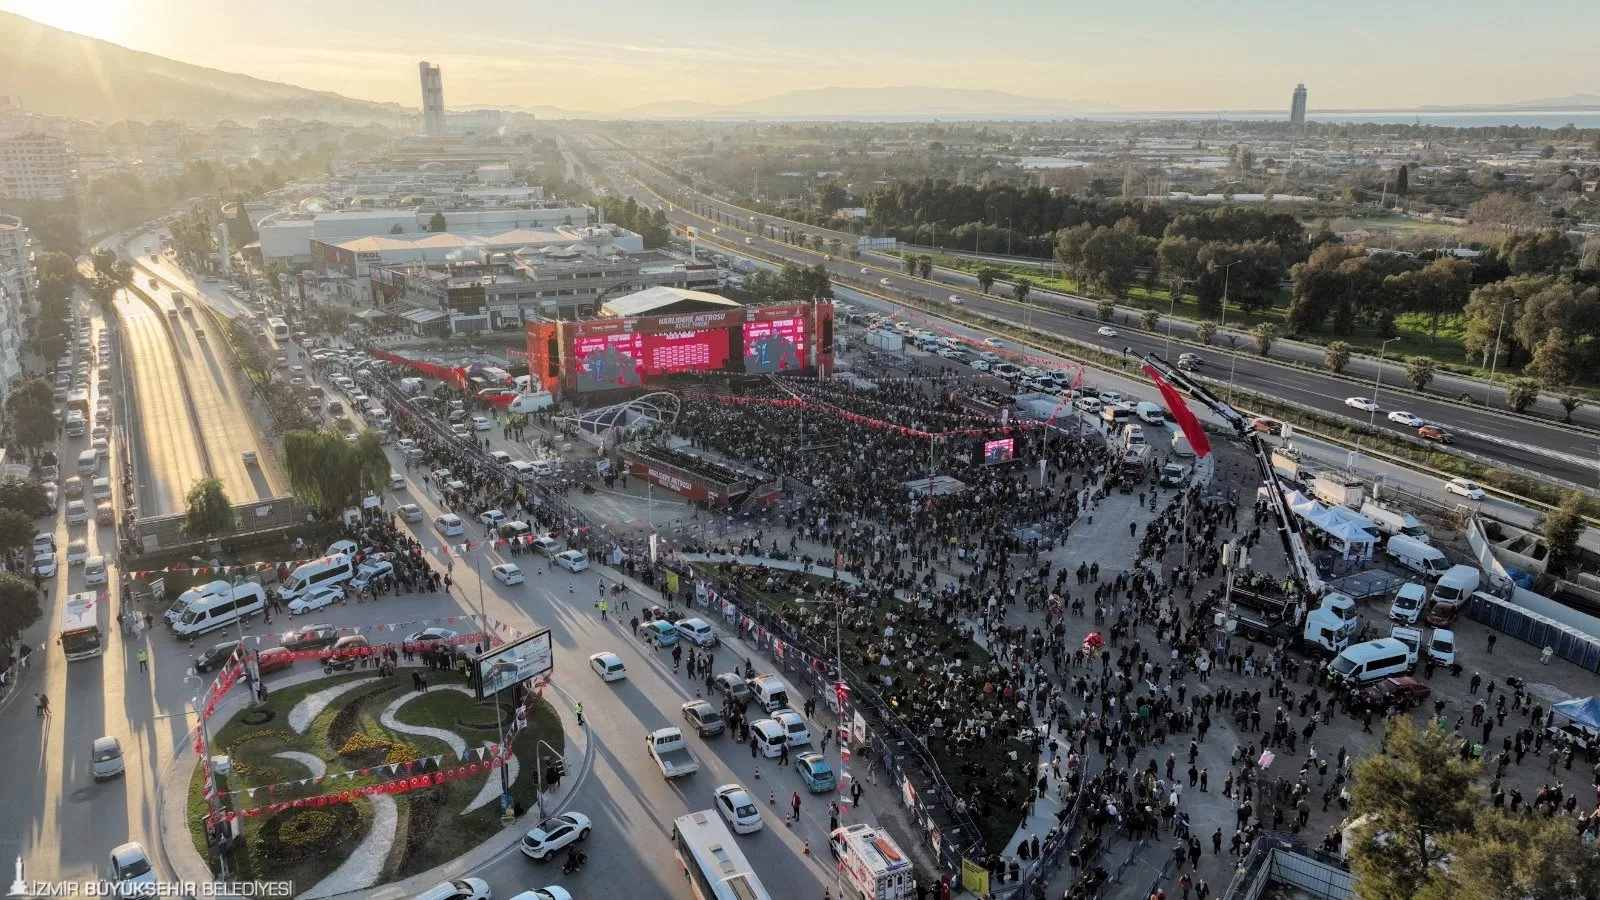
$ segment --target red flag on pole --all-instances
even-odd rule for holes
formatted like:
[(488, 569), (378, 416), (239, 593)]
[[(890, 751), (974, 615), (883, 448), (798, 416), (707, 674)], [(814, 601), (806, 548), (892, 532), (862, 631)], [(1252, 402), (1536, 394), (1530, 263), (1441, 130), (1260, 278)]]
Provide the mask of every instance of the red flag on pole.
[(1198, 459), (1203, 459), (1211, 453), (1209, 441), (1195, 416), (1184, 399), (1173, 386), (1166, 381), (1154, 368), (1147, 364), (1143, 366), (1143, 371), (1151, 377), (1164, 399), (1175, 420), (1188, 440)]

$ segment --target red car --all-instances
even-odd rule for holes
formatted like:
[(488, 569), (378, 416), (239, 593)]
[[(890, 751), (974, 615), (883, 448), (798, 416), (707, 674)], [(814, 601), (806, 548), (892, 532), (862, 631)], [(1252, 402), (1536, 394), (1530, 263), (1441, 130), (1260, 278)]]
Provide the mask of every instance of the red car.
[(1363, 697), (1372, 708), (1383, 709), (1393, 705), (1406, 710), (1419, 704), (1431, 696), (1431, 687), (1409, 676), (1402, 676), (1383, 679), (1363, 691)]
[(1450, 601), (1439, 600), (1434, 602), (1425, 617), (1427, 624), (1437, 628), (1450, 628), (1455, 621), (1460, 611), (1458, 606)]
[(257, 660), (261, 674), (265, 674), (286, 669), (293, 665), (295, 658), (293, 650), (283, 647), (276, 647), (260, 651)]
[(1255, 419), (1252, 423), (1252, 427), (1256, 430), (1272, 436), (1276, 436), (1282, 433), (1283, 424), (1280, 421), (1264, 417)]
[(1453, 443), (1453, 436), (1449, 433), (1441, 428), (1430, 425), (1425, 425), (1418, 429), (1419, 436), (1425, 439), (1447, 444)]

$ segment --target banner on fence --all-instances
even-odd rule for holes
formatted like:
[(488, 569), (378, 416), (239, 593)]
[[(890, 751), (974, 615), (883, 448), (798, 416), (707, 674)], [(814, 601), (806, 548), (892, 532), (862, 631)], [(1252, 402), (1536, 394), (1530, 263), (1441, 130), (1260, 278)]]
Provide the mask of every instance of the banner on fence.
[(989, 891), (989, 873), (983, 865), (969, 858), (963, 857), (961, 863), (961, 887), (980, 896), (986, 896)]

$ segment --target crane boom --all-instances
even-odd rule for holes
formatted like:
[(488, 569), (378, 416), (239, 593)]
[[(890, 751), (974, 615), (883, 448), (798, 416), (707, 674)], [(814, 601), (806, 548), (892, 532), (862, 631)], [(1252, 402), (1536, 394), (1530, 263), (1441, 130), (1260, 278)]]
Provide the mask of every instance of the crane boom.
[(1299, 520), (1287, 507), (1271, 463), (1270, 449), (1246, 418), (1230, 405), (1216, 397), (1206, 386), (1152, 352), (1144, 355), (1135, 354), (1143, 363), (1170, 383), (1183, 389), (1230, 425), (1239, 437), (1250, 447), (1267, 490), (1268, 499), (1277, 522), (1278, 536), (1294, 570), (1294, 576), (1304, 590), (1302, 596), (1319, 596), (1323, 591), (1324, 585), (1307, 553), (1305, 537)]

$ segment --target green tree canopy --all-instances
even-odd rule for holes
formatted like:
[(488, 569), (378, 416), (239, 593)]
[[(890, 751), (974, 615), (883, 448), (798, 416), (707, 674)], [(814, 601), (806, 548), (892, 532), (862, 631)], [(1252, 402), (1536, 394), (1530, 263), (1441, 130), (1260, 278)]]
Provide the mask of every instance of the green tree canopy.
[(9, 651), (23, 631), (39, 621), (42, 616), (39, 591), (29, 582), (9, 572), (0, 572), (0, 656), (9, 657)]
[(24, 513), (34, 520), (40, 518), (50, 513), (46, 490), (41, 483), (30, 478), (8, 477), (0, 480), (0, 508), (11, 509)]
[(430, 218), (428, 224), (428, 230), (431, 232), (442, 232), (446, 231), (448, 227), (447, 222), (442, 212), (434, 212)]
[(1472, 831), (1448, 833), (1440, 841), (1451, 858), (1448, 867), (1442, 868), (1418, 894), (1418, 900), (1567, 900), (1574, 898), (1600, 897), (1600, 854), (1578, 837), (1569, 819), (1515, 816), (1500, 810), (1479, 811)]
[(186, 510), (182, 528), (185, 533), (197, 537), (212, 537), (233, 531), (236, 521), (232, 505), (221, 479), (213, 477), (196, 480), (186, 495)]
[(987, 294), (993, 285), (1002, 273), (999, 269), (992, 267), (983, 267), (978, 270), (976, 277), (980, 287), (981, 292)]
[(1410, 356), (1405, 359), (1404, 370), (1406, 380), (1418, 391), (1425, 390), (1434, 377), (1437, 370), (1437, 362), (1431, 358), (1423, 356)]
[(1281, 336), (1281, 329), (1274, 323), (1261, 323), (1250, 330), (1252, 338), (1262, 356), (1270, 355), (1271, 347)]
[(369, 430), (361, 432), (356, 442), (351, 443), (337, 430), (326, 429), (318, 431), (299, 430), (288, 432), (283, 439), (284, 464), (294, 496), (302, 502), (331, 513), (357, 506), (366, 493), (385, 490), (391, 469), (376, 432)]
[(57, 430), (54, 414), (54, 390), (50, 383), (42, 379), (30, 379), (10, 394), (6, 401), (6, 409), (11, 421), (13, 434), (17, 443), (29, 452), (36, 452), (54, 440)]
[(1407, 717), (1398, 717), (1388, 727), (1386, 754), (1367, 757), (1357, 764), (1352, 795), (1354, 814), (1368, 821), (1356, 830), (1349, 855), (1356, 878), (1357, 893), (1364, 900), (1411, 900), (1441, 872), (1437, 863), (1445, 853), (1439, 842), (1441, 835), (1470, 829), (1481, 792), (1477, 780), (1482, 765), (1475, 761), (1462, 762), (1457, 742), (1464, 738), (1435, 725), (1417, 726)]
[(1530, 378), (1517, 378), (1507, 389), (1507, 404), (1514, 412), (1521, 413), (1525, 412), (1527, 408), (1535, 404), (1538, 398), (1539, 389), (1538, 382)]
[(1583, 494), (1573, 491), (1565, 493), (1556, 509), (1546, 514), (1541, 524), (1541, 533), (1550, 551), (1550, 566), (1553, 571), (1561, 571), (1576, 551), (1579, 538), (1585, 526), (1583, 518), (1587, 503)]
[(0, 509), (0, 555), (8, 555), (13, 552), (30, 546), (38, 530), (35, 517), (15, 509)]
[(1335, 373), (1342, 373), (1348, 365), (1352, 355), (1353, 346), (1344, 341), (1332, 341), (1324, 347), (1324, 364)]

